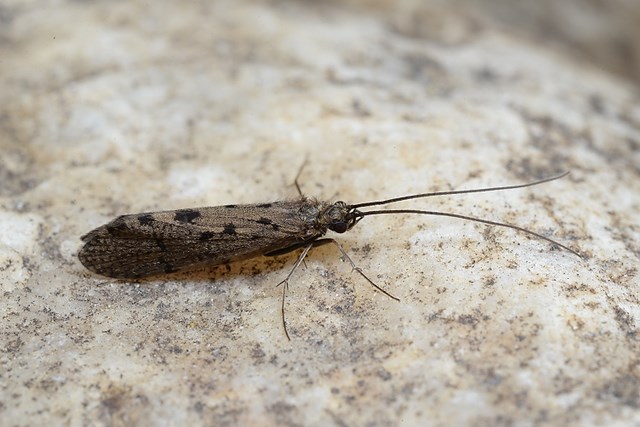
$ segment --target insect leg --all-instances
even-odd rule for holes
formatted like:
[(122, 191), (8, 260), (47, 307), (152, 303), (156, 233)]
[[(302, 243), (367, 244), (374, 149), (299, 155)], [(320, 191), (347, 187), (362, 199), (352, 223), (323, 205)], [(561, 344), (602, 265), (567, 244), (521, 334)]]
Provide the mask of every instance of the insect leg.
[(335, 244), (342, 254), (345, 259), (349, 262), (352, 268), (352, 271), (356, 271), (359, 274), (366, 280), (374, 287), (381, 292), (391, 298), (397, 301), (401, 301), (399, 299), (388, 292), (379, 286), (366, 276), (363, 272), (361, 268), (356, 266), (355, 264), (346, 252), (336, 240), (332, 239), (320, 239), (313, 243), (318, 243), (320, 242), (327, 243), (331, 242)]
[[(288, 290), (289, 280), (296, 269), (302, 264), (308, 253), (313, 247), (316, 247), (331, 243), (335, 244), (345, 259), (350, 263), (352, 270), (358, 273), (374, 287), (381, 292), (391, 298), (397, 301), (401, 300), (382, 288), (375, 283), (364, 274), (361, 268), (356, 265), (346, 252), (335, 239), (325, 238), (313, 241), (307, 244), (302, 252), (299, 256), (289, 274), (277, 286), (283, 285), (283, 290), (281, 304), (281, 312), (283, 328), (286, 336), (289, 341), (291, 339), (287, 329), (285, 313), (285, 303), (286, 291)], [(277, 253), (278, 255), (284, 253), (288, 252), (297, 248), (290, 247), (284, 252)], [(277, 255), (273, 253), (267, 255)]]
[(308, 162), (308, 156), (306, 156), (304, 161), (300, 167), (300, 168), (294, 180), (294, 184), (300, 196), (304, 196), (299, 185), (298, 180), (303, 170), (306, 166)]
[(285, 279), (280, 282), (277, 286), (283, 285), (283, 291), (282, 295), (281, 308), (282, 322), (285, 334), (288, 340), (291, 340), (287, 329), (285, 315), (285, 300), (286, 292), (288, 289), (289, 280), (292, 275), (302, 262), (312, 247), (314, 247), (316, 242), (312, 242), (306, 246), (296, 261), (293, 267)]
[[(298, 249), (307, 247), (309, 245), (318, 246), (320, 245), (315, 244), (319, 240), (313, 241), (307, 240), (284, 248), (265, 253), (263, 256), (267, 256), (269, 257), (274, 256), (278, 256), (286, 254), (294, 251)], [(325, 240), (324, 238), (319, 241)]]

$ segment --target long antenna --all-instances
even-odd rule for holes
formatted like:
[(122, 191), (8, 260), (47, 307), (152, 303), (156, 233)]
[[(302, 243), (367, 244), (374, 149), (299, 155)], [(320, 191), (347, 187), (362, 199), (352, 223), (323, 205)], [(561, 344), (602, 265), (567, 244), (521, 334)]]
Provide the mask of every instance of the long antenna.
[(505, 190), (529, 187), (537, 185), (562, 178), (568, 175), (568, 171), (561, 174), (537, 181), (524, 184), (506, 186), (485, 188), (465, 190), (446, 191), (417, 194), (393, 198), (379, 201), (367, 202), (351, 205), (349, 206), (356, 209), (363, 207), (383, 205), (407, 200), (437, 196), (452, 195), (485, 192)]
[[(359, 211), (355, 213), (354, 218), (362, 218), (366, 216), (390, 214), (419, 214), (450, 217), (478, 222), (490, 225), (508, 228), (527, 234), (534, 236), (558, 246), (572, 253), (580, 258), (583, 258), (581, 254), (570, 248), (554, 240), (532, 231), (515, 225), (487, 220), (459, 214), (435, 211), (407, 209), (398, 209), (394, 210), (378, 210), (362, 212)], [(539, 181), (528, 185), (533, 185), (555, 179), (566, 175), (566, 173), (563, 175), (543, 181)], [(497, 189), (514, 188), (514, 187), (500, 187)], [(523, 186), (514, 186), (517, 188)]]

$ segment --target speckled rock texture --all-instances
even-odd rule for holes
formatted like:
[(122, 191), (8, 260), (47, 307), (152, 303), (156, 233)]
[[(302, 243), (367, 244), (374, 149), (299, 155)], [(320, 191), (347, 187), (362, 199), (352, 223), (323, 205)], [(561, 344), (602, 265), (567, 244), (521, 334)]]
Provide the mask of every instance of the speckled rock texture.
[[(60, 425), (353, 426), (505, 426), (640, 425), (640, 224), (640, 99), (634, 61), (606, 60), (607, 39), (571, 38), (546, 30), (544, 13), (525, 19), (502, 1), (465, 2), (135, 1), (5, 1), (0, 4), (0, 393), (0, 426)], [(253, 260), (143, 281), (119, 281), (90, 274), (77, 260), (81, 235), (123, 213), (237, 203), (265, 202), (296, 196), (293, 180), (305, 157), (310, 161), (299, 178), (304, 193), (324, 199), (357, 202), (413, 193), (522, 183), (569, 170), (568, 178), (528, 189), (427, 199), (396, 205), (465, 214), (519, 225), (558, 240), (583, 254), (583, 260), (550, 244), (510, 230), (449, 218), (403, 215), (366, 218), (348, 233), (335, 236), (359, 267), (401, 302), (386, 297), (354, 273), (333, 245), (315, 249), (293, 276), (286, 301), (290, 342), (281, 328), (279, 283), (290, 271), (297, 254)], [(588, 6), (564, 1), (567, 27), (588, 30)], [(617, 1), (609, 7), (627, 11), (627, 21), (640, 12), (631, 2)], [(591, 27), (603, 34), (618, 24), (604, 18)]]

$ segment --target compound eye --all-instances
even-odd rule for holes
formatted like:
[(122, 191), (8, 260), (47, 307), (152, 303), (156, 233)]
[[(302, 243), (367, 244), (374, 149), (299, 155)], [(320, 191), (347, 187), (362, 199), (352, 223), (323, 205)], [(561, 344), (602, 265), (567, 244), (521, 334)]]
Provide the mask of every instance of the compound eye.
[(327, 227), (331, 230), (338, 233), (343, 233), (347, 231), (348, 229), (348, 224), (345, 222), (335, 222)]

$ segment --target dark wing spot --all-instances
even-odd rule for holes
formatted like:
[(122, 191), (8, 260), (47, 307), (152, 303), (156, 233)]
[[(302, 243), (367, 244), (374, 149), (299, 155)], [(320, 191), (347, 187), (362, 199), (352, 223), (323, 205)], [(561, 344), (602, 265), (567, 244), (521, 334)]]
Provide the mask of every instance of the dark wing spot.
[(106, 225), (105, 227), (108, 233), (112, 235), (116, 234), (118, 230), (119, 229), (115, 226), (110, 225)]
[(227, 205), (224, 205), (225, 208), (235, 208), (238, 206), (235, 204), (231, 204)]
[(155, 220), (152, 214), (144, 214), (137, 217), (139, 224), (144, 226), (152, 224)]
[(108, 233), (112, 235), (116, 235), (120, 232), (124, 232), (125, 231), (129, 228), (124, 221), (120, 220), (121, 219), (116, 219), (110, 223), (105, 226)]
[(164, 268), (164, 272), (168, 274), (169, 273), (173, 273), (178, 271), (173, 265), (167, 262), (164, 262), (163, 266)]
[(163, 240), (158, 238), (155, 240), (156, 244), (161, 251), (166, 251), (166, 246)]
[(216, 233), (209, 231), (205, 231), (200, 234), (200, 241), (206, 241), (212, 239), (215, 235)]
[(273, 204), (271, 203), (264, 203), (266, 204), (260, 204), (256, 206), (259, 208), (271, 208)]
[(190, 209), (186, 209), (184, 210), (180, 210), (175, 212), (174, 220), (179, 222), (186, 223), (193, 223), (191, 222), (201, 216), (201, 213), (195, 210)]
[(232, 235), (237, 235), (236, 228), (234, 224), (232, 223), (228, 223), (230, 224), (226, 224), (224, 227), (223, 233), (225, 234)]
[(264, 237), (261, 235), (257, 235), (253, 234), (255, 235), (251, 235), (250, 239), (253, 241), (262, 239)]
[(280, 226), (274, 223), (270, 219), (263, 217), (260, 218), (260, 219), (256, 221), (258, 223), (264, 225), (271, 225), (272, 229), (277, 231), (278, 230), (280, 229)]
[(256, 220), (257, 223), (265, 225), (271, 225), (272, 223), (273, 222), (269, 219), (264, 217), (262, 217), (258, 220)]

